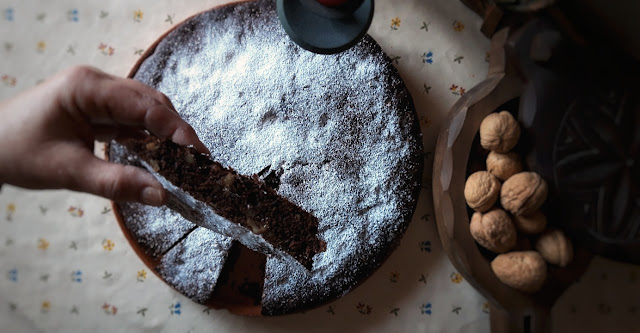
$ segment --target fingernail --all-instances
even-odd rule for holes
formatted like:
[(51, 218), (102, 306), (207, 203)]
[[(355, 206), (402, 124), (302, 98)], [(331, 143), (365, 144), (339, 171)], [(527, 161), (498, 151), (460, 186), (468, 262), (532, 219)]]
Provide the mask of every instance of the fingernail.
[(157, 206), (163, 205), (162, 204), (162, 192), (159, 190), (152, 187), (146, 187), (142, 192), (142, 202), (148, 205)]

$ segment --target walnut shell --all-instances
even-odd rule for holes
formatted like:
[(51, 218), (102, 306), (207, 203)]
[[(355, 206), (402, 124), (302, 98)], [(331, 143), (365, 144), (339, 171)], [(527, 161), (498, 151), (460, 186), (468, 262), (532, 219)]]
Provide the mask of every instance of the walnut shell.
[(505, 181), (513, 175), (518, 173), (522, 171), (522, 164), (519, 156), (515, 153), (511, 152), (504, 154), (493, 151), (489, 153), (489, 154), (486, 160), (487, 171), (495, 176), (502, 181)]
[(470, 224), (470, 231), (472, 236), (480, 245), (493, 252), (498, 253), (503, 253), (511, 249), (515, 246), (517, 239), (517, 234), (509, 216), (503, 209), (494, 209), (485, 213), (475, 212), (472, 217)]
[(547, 197), (548, 189), (546, 181), (539, 175), (533, 172), (522, 172), (512, 176), (503, 183), (501, 190), (501, 203), (503, 208), (515, 215), (519, 215), (526, 216), (535, 213), (544, 203)]
[(513, 217), (513, 223), (518, 230), (519, 231), (525, 234), (536, 234), (540, 233), (545, 230), (547, 223), (547, 218), (542, 212), (538, 211), (528, 216), (517, 216), (517, 215)]
[(518, 123), (512, 115), (507, 111), (502, 111), (498, 113), (491, 113), (484, 118), (480, 126), (480, 143), (483, 148), (501, 153), (505, 153), (512, 149), (518, 142), (520, 135), (520, 128)]
[(491, 268), (498, 279), (505, 284), (515, 289), (529, 293), (533, 293), (539, 290), (543, 285), (547, 275), (547, 267), (546, 263), (540, 254), (534, 251), (519, 251), (517, 252), (511, 252), (498, 255), (491, 263)]
[(548, 230), (539, 237), (535, 244), (535, 248), (548, 263), (564, 267), (572, 261), (573, 257), (573, 248), (570, 240), (566, 237), (562, 231), (558, 229)]
[(501, 183), (492, 175), (485, 171), (479, 171), (470, 175), (466, 182), (464, 190), (464, 195), (468, 205), (473, 209), (477, 211), (482, 212), (489, 210), (496, 202), (500, 194)]

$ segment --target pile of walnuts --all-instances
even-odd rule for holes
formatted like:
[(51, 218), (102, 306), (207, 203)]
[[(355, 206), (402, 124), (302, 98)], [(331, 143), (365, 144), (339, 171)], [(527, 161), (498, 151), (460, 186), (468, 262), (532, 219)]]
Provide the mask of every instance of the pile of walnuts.
[[(470, 227), (471, 234), (478, 244), (491, 251), (499, 254), (491, 263), (492, 270), (500, 281), (516, 289), (531, 293), (538, 291), (545, 282), (547, 274), (547, 263), (564, 267), (572, 260), (573, 252), (571, 243), (561, 230), (547, 228), (547, 219), (540, 209), (547, 197), (548, 187), (544, 179), (536, 173), (524, 171), (520, 156), (512, 150), (518, 142), (521, 132), (518, 123), (507, 110), (489, 114), (482, 122), (480, 128), (480, 145), (490, 151), (486, 161), (486, 171), (479, 171), (470, 175), (465, 183), (464, 194), (467, 203), (475, 212), (471, 218)], [(518, 234), (535, 237), (535, 251), (519, 244)]]

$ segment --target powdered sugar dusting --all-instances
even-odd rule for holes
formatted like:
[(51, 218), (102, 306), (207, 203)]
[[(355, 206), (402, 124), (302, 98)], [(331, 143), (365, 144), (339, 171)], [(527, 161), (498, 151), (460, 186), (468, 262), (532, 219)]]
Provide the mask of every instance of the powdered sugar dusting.
[(255, 174), (265, 169), (280, 176), (279, 193), (319, 218), (319, 237), (327, 242), (327, 250), (315, 256), (312, 272), (272, 257), (268, 259), (263, 298), (263, 313), (268, 314), (285, 313), (302, 309), (345, 293), (379, 266), (402, 235), (412, 215), (422, 170), (422, 146), (410, 97), (393, 67), (374, 41), (368, 36), (354, 48), (336, 55), (317, 55), (303, 50), (289, 40), (277, 21), (274, 0), (240, 4), (204, 13), (195, 17), (168, 35), (157, 47), (154, 54), (142, 64), (135, 78), (156, 88), (170, 97), (180, 114), (189, 122), (212, 153), (213, 159), (244, 174)]
[(118, 204), (126, 227), (132, 234), (137, 241), (145, 248), (145, 252), (154, 257), (160, 256), (181, 238), (196, 226), (185, 219), (177, 213), (166, 207), (153, 207), (140, 204), (127, 202)]
[(180, 292), (198, 302), (205, 303), (211, 296), (233, 241), (229, 238), (204, 228), (197, 228), (182, 241), (166, 253), (157, 269), (159, 275)]
[[(146, 253), (156, 258), (160, 256), (177, 242), (181, 238), (196, 227), (193, 223), (189, 222), (176, 212), (166, 207), (154, 207), (132, 202), (123, 202), (117, 204), (124, 223), (126, 227), (132, 235), (143, 248)], [(109, 145), (109, 156), (112, 161), (122, 164), (132, 164), (127, 158), (128, 154), (124, 147), (114, 142)]]

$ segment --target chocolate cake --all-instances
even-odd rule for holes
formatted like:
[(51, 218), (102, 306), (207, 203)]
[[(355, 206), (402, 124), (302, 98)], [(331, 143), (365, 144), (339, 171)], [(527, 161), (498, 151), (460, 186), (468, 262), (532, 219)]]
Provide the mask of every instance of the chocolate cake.
[[(279, 195), (317, 218), (317, 238), (326, 242), (326, 249), (314, 255), (309, 270), (298, 263), (273, 255), (258, 255), (235, 242), (231, 247), (206, 245), (207, 251), (199, 250), (213, 231), (185, 222), (177, 213), (161, 215), (167, 210), (134, 204), (116, 204), (123, 230), (140, 256), (168, 283), (184, 294), (199, 302), (245, 314), (280, 315), (309, 309), (344, 295), (371, 274), (395, 248), (413, 215), (420, 187), (423, 165), (421, 136), (411, 97), (394, 67), (372, 38), (367, 36), (353, 48), (335, 55), (317, 55), (304, 50), (290, 41), (278, 22), (274, 0), (231, 4), (198, 14), (173, 29), (149, 50), (132, 73), (132, 77), (165, 93), (185, 120), (192, 125), (211, 153), (211, 159), (246, 176), (256, 175)], [(121, 145), (112, 142), (109, 151), (110, 160), (132, 164)], [(245, 297), (255, 299), (238, 307), (234, 300)], [(217, 243), (228, 244), (229, 238), (222, 237)], [(206, 262), (211, 264), (210, 271), (201, 269)]]
[(233, 242), (231, 238), (223, 236), (204, 228), (198, 228), (186, 236), (183, 240), (167, 251), (156, 268), (159, 276), (181, 293), (197, 302), (205, 303), (213, 292), (215, 288), (224, 264)]
[(306, 269), (311, 269), (313, 256), (326, 248), (326, 243), (317, 238), (318, 219), (282, 197), (258, 179), (257, 174), (252, 177), (237, 174), (234, 170), (226, 168), (190, 147), (182, 147), (166, 139), (162, 140), (156, 137), (149, 136), (143, 139), (128, 139), (123, 142), (130, 160), (143, 166), (150, 172), (168, 189), (170, 196), (168, 206), (195, 224), (212, 230), (222, 235), (236, 239), (248, 247), (262, 253), (275, 255), (287, 260), (298, 260)]

